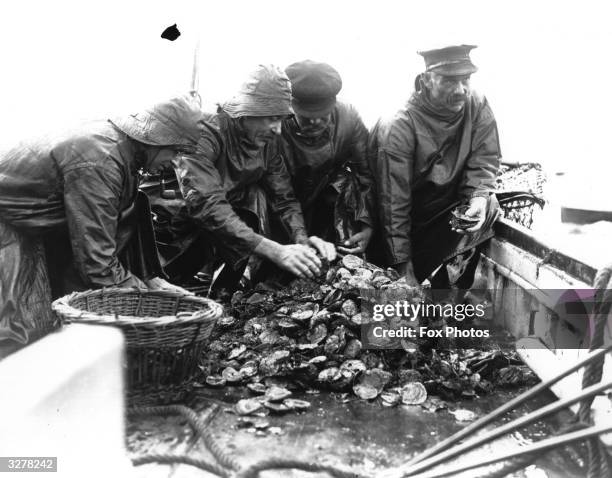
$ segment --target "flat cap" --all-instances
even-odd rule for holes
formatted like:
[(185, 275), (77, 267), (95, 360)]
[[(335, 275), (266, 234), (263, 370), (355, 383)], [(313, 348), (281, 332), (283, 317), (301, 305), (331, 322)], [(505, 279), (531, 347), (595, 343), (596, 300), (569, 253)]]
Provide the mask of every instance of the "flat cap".
[(285, 70), (292, 84), (292, 103), (294, 111), (299, 115), (307, 117), (319, 117), (324, 116), (331, 112), (336, 102), (336, 96), (342, 87), (342, 81), (338, 72), (328, 64), (309, 60), (305, 60), (289, 65)]
[(457, 45), (443, 48), (416, 52), (423, 57), (426, 65), (426, 71), (432, 71), (443, 75), (452, 76), (457, 76), (471, 74), (477, 71), (477, 67), (471, 62), (470, 55), (470, 51), (478, 46), (475, 45)]

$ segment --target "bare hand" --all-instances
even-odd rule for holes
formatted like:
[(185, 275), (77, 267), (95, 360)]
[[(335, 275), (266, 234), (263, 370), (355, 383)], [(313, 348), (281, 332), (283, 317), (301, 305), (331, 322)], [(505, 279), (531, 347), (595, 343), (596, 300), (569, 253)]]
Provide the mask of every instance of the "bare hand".
[(329, 261), (333, 261), (336, 257), (336, 251), (335, 246), (331, 243), (324, 240), (316, 236), (311, 236), (308, 240), (308, 244), (315, 248), (319, 253), (323, 257)]
[(353, 235), (346, 240), (341, 247), (338, 247), (338, 251), (349, 254), (359, 254), (364, 253), (369, 243), (373, 233), (373, 229), (368, 226), (364, 226), (360, 232)]
[(465, 215), (473, 218), (477, 218), (478, 222), (473, 226), (469, 228), (465, 229), (454, 229), (452, 230), (460, 234), (472, 233), (480, 230), (484, 223), (486, 218), (488, 200), (484, 197), (477, 196), (472, 198), (469, 203), (469, 207), (465, 213)]
[(321, 262), (315, 251), (309, 246), (298, 244), (293, 244), (289, 245), (279, 245), (275, 254), (271, 258), (275, 264), (301, 278), (312, 278), (320, 273)]
[(155, 277), (144, 282), (150, 290), (169, 290), (174, 292), (181, 293), (187, 295), (194, 295), (193, 293), (183, 288), (170, 283), (163, 279), (159, 277)]

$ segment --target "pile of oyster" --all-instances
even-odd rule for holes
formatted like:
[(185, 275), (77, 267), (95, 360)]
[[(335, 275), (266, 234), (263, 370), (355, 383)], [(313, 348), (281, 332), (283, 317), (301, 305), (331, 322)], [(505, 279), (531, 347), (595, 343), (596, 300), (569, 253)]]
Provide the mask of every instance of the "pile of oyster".
[(227, 307), (233, 313), (219, 320), (206, 355), (202, 358), (201, 367), (208, 387), (246, 386), (253, 397), (240, 400), (235, 406), (235, 413), (249, 415), (266, 409), (278, 413), (309, 409), (309, 402), (295, 397), (326, 390), (348, 397), (353, 395), (365, 400), (379, 400), (385, 407), (400, 404), (419, 405), (434, 411), (444, 407), (444, 400), (472, 397), (491, 391), (495, 386), (518, 385), (533, 381), (534, 377), (512, 353), (472, 349), (448, 351), (405, 342), (400, 347), (392, 349), (365, 349), (361, 340), (361, 328), (367, 320), (361, 309), (369, 292), (378, 298), (420, 300), (422, 291), (408, 286), (393, 269), (385, 270), (367, 263), (358, 257), (347, 255), (325, 268), (321, 276), (314, 280), (297, 279), (283, 289), (262, 285), (249, 292), (236, 291)]

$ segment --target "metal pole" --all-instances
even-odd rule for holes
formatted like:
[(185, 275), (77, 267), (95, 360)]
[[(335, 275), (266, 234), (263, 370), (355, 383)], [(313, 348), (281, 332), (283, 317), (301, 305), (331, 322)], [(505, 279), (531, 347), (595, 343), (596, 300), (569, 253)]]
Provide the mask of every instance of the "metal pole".
[(401, 467), (395, 471), (398, 475), (409, 476), (437, 465), (464, 452), (471, 450), (484, 443), (489, 442), (503, 435), (534, 422), (541, 418), (578, 402), (587, 397), (593, 396), (602, 392), (608, 389), (612, 389), (612, 382), (603, 384), (598, 383), (581, 391), (578, 395), (554, 402), (508, 423), (500, 427), (495, 428), (489, 432), (475, 438), (413, 465)]
[(487, 458), (460, 465), (453, 466), (441, 471), (429, 472), (411, 476), (411, 478), (439, 478), (472, 469), (504, 461), (527, 454), (545, 451), (576, 441), (581, 441), (588, 438), (608, 433), (612, 431), (612, 424), (590, 427), (583, 430), (562, 435), (544, 440), (527, 446), (521, 447), (510, 452), (500, 453)]
[(564, 371), (546, 381), (539, 384), (503, 405), (489, 414), (477, 420), (465, 428), (438, 443), (438, 444), (416, 456), (405, 466), (409, 466), (420, 462), (446, 449), (485, 426), (506, 412), (515, 408), (519, 405), (543, 391), (562, 379), (584, 366), (599, 358), (612, 350), (612, 344), (608, 346), (588, 355), (581, 360)]

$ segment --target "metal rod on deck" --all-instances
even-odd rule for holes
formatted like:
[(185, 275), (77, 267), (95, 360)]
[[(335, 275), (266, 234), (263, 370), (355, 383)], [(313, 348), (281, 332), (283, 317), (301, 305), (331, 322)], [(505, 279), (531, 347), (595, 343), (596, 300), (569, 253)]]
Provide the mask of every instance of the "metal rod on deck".
[(608, 433), (612, 431), (612, 424), (595, 426), (582, 430), (550, 438), (527, 446), (521, 447), (510, 452), (500, 453), (487, 458), (460, 465), (456, 465), (440, 471), (428, 472), (416, 475), (411, 475), (411, 478), (438, 478), (485, 466), (504, 461), (524, 455), (549, 450), (576, 441), (580, 441), (592, 437)]
[(487, 415), (477, 420), (465, 428), (454, 434), (432, 447), (413, 458), (406, 466), (410, 466), (420, 462), (446, 449), (485, 426), (506, 412), (514, 408), (548, 388), (552, 385), (584, 366), (612, 350), (612, 344), (588, 355), (564, 371), (553, 377), (539, 384), (503, 405)]
[(612, 382), (603, 383), (599, 383), (584, 389), (576, 396), (556, 401), (550, 404), (512, 421), (464, 443), (412, 465), (403, 466), (398, 469), (398, 474), (410, 476), (437, 465), (464, 452), (469, 451), (483, 444), (491, 441), (518, 428), (523, 427), (536, 421), (544, 417), (567, 407), (584, 399), (598, 394), (608, 389), (612, 389)]

